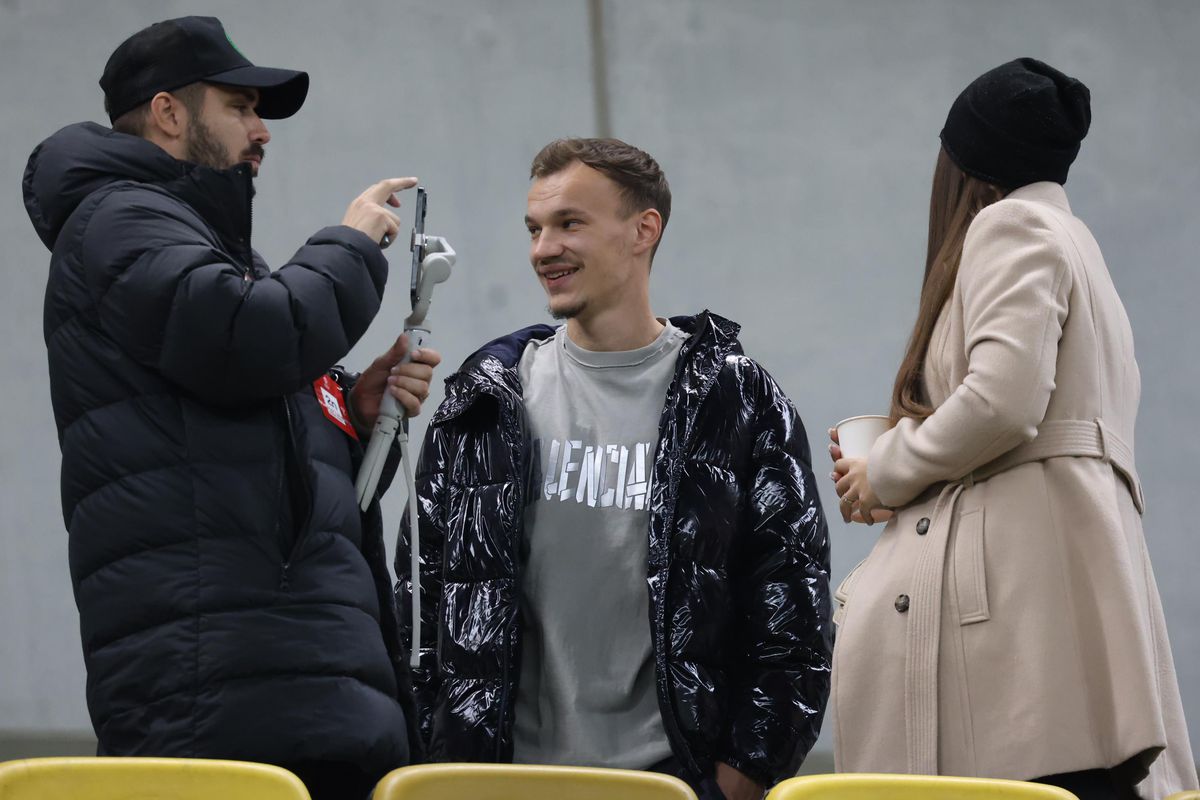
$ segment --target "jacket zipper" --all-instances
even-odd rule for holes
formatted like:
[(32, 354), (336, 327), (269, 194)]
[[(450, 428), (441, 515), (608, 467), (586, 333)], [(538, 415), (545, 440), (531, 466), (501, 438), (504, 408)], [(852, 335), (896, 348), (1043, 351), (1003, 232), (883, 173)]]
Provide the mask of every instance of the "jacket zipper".
[(240, 168), (246, 171), (242, 173), (245, 178), (247, 221), (244, 245), (248, 273), (251, 281), (254, 277), (254, 270), (253, 253), (251, 244), (252, 238), (253, 214), (253, 184), (248, 172), (248, 168), (244, 166)]
[[(291, 465), (297, 478), (292, 490), (301, 492), (299, 507), (304, 510), (300, 516), (291, 514), (296, 536), (281, 566), (280, 589), (287, 590), (290, 585), (290, 570), (291, 564), (306, 538), (311, 521), (312, 497), (304, 469), (298, 458), (299, 449), (296, 440), (292, 412), (288, 399), (285, 395), (281, 400), (285, 425), (283, 436), (284, 451), (279, 480), (278, 501), (282, 501), (283, 483)], [(239, 173), (244, 179), (246, 206), (246, 227), (244, 239), (245, 279), (250, 282), (255, 279), (255, 268), (251, 243), (253, 220), (253, 185), (245, 166), (239, 168)], [(279, 530), (278, 514), (276, 520), (276, 538), (283, 544), (283, 532)], [(289, 492), (289, 503), (293, 503), (294, 497)]]
[[(514, 536), (510, 544), (510, 554), (514, 568), (514, 589), (517, 595), (517, 607), (514, 615), (504, 631), (505, 641), (505, 657), (503, 661), (500, 707), (500, 716), (496, 746), (496, 761), (501, 762), (503, 754), (504, 730), (508, 724), (511, 668), (513, 657), (512, 637), (520, 616), (520, 597), (522, 576), (520, 557), (520, 544)], [(522, 464), (519, 472), (521, 484), (519, 495), (522, 499), (521, 514), (524, 514), (524, 500), (529, 490), (528, 482), (529, 476), (528, 469)], [(520, 525), (524, 531), (523, 516)]]
[[(274, 526), (275, 539), (278, 543), (281, 553), (286, 553), (289, 543), (285, 533), (281, 528), (278, 510), (282, 508), (284, 500), (284, 487), (286, 472), (286, 453), (278, 464), (275, 499), (275, 507), (277, 511), (275, 515)], [(286, 559), (282, 565), (280, 580), (280, 588), (286, 591), (289, 587), (288, 563)], [(286, 443), (282, 433), (276, 438), (286, 452)]]
[(281, 588), (287, 588), (289, 584), (289, 572), (292, 563), (309, 533), (312, 507), (312, 495), (303, 466), (299, 463), (297, 442), (295, 437), (292, 413), (288, 399), (285, 395), (282, 401), (286, 424), (284, 461), (291, 461), (294, 466), (297, 479), (293, 488), (301, 494), (299, 507), (304, 511), (300, 517), (293, 516), (293, 522), (297, 535), (282, 566)]
[[(664, 619), (664, 647), (669, 641), (671, 616), (669, 607), (671, 564), (671, 542), (677, 530), (676, 513), (679, 481), (684, 459), (695, 437), (695, 428), (690, 426), (683, 440), (680, 458), (675, 459), (670, 470), (668, 502), (669, 507), (668, 526), (665, 536), (665, 575), (663, 591)], [(663, 716), (669, 739), (673, 738), (681, 744), (686, 756), (684, 766), (689, 767), (698, 777), (703, 775), (698, 763), (682, 734), (677, 712), (665, 689), (659, 693), (660, 708), (667, 711)], [(703, 395), (696, 399), (696, 414), (705, 401), (712, 387), (710, 382)], [(661, 655), (662, 667), (666, 666), (667, 655), (664, 651)], [(656, 652), (656, 670), (660, 668), (659, 659), (660, 654)], [(680, 358), (689, 357), (691, 353), (681, 353)], [(688, 420), (694, 420), (694, 414), (688, 416)]]

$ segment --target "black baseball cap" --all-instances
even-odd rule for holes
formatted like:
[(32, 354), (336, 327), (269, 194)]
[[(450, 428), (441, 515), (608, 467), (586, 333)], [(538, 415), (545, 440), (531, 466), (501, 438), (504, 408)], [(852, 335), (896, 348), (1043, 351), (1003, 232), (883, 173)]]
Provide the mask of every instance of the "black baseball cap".
[(308, 91), (309, 77), (306, 72), (255, 66), (232, 43), (219, 20), (213, 17), (187, 16), (156, 23), (130, 36), (110, 56), (99, 82), (104, 92), (110, 120), (114, 120), (162, 91), (170, 91), (199, 81), (258, 89), (260, 98), (256, 111), (264, 119), (282, 119), (295, 114), (303, 104)]

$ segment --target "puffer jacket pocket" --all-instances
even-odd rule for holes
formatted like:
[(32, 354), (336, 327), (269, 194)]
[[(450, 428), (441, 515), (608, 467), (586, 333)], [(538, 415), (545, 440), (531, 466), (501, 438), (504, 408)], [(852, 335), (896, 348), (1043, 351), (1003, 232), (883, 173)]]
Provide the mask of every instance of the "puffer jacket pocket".
[(854, 566), (834, 592), (834, 598), (836, 606), (833, 617), (833, 621), (836, 626), (840, 626), (843, 621), (847, 602), (852, 593), (854, 585), (867, 559), (864, 559)]
[(984, 508), (962, 513), (958, 518), (953, 547), (954, 586), (956, 591), (961, 625), (966, 625), (986, 621), (990, 616), (987, 594), (984, 537)]

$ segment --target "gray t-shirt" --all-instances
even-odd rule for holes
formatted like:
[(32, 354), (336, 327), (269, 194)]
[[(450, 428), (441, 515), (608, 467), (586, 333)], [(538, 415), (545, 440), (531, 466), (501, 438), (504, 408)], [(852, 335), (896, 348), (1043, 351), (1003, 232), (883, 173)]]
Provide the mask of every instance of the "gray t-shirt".
[(650, 490), (660, 417), (685, 333), (668, 324), (652, 344), (629, 352), (587, 352), (570, 341), (563, 326), (552, 339), (528, 344), (518, 365), (534, 446), (533, 495), (526, 510), (521, 594), (524, 641), (514, 729), (515, 762), (643, 769), (671, 755), (657, 700), (648, 608), (647, 566)]

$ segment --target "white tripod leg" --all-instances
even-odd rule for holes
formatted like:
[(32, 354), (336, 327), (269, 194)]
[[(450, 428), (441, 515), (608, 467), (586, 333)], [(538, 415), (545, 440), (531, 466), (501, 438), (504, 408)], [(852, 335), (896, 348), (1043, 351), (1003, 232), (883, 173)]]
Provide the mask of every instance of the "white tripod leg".
[[(366, 511), (374, 497), (390, 449), (405, 418), (405, 414), (390, 391), (385, 391), (381, 400), (380, 410), (356, 480), (356, 494), (361, 511)], [(409, 339), (408, 350), (400, 363), (409, 363), (413, 351), (427, 345), (429, 338), (429, 330), (421, 328), (406, 328)]]

